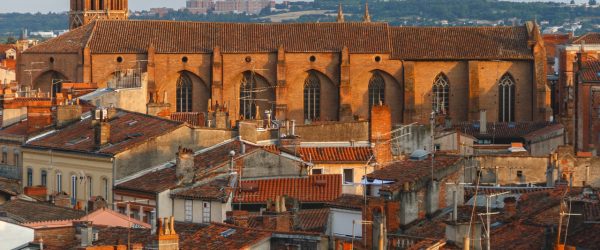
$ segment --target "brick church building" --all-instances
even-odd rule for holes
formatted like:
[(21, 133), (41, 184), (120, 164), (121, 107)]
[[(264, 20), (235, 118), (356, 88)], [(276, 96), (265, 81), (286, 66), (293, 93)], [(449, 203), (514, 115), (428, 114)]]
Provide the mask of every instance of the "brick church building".
[[(227, 106), (231, 117), (250, 119), (271, 109), (276, 119), (312, 122), (368, 119), (371, 106), (383, 102), (391, 107), (393, 123), (427, 122), (432, 111), (449, 118), (454, 122), (479, 120), (480, 110), (487, 110), (488, 122), (544, 121), (550, 118), (550, 92), (546, 82), (546, 55), (539, 27), (531, 21), (522, 26), (504, 27), (396, 27), (380, 22), (371, 22), (367, 11), (363, 22), (345, 22), (340, 17), (336, 23), (292, 23), (288, 24), (187, 22), (181, 21), (142, 21), (124, 20), (126, 16), (102, 16), (95, 19), (84, 19), (81, 26), (73, 24), (70, 32), (29, 49), (20, 57), (18, 79), (21, 84), (50, 93), (52, 79), (90, 83), (103, 87), (128, 72), (137, 70), (147, 74), (149, 102), (169, 102), (171, 112), (207, 112), (211, 105)], [(127, 10), (127, 0), (72, 0), (72, 14), (86, 15), (87, 11), (112, 13), (111, 2)], [(93, 11), (89, 4), (96, 4)]]

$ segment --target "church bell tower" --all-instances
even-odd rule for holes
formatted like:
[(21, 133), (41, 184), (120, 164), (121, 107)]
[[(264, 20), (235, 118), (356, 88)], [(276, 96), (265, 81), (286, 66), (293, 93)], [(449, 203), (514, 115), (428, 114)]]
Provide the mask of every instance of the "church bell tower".
[(128, 9), (128, 0), (70, 0), (69, 27), (71, 30), (89, 23), (97, 19), (111, 19), (124, 20), (128, 19), (129, 10)]

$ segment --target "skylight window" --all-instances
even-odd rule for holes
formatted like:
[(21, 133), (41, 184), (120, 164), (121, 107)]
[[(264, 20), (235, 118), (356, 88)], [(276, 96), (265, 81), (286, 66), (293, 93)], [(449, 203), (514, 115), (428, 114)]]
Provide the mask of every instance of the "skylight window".
[(220, 233), (221, 236), (226, 238), (230, 236), (236, 232), (236, 229), (228, 229)]
[(78, 144), (85, 141), (89, 139), (89, 137), (87, 137), (81, 136), (83, 137), (79, 137), (71, 140), (66, 143), (66, 145), (70, 146)]
[(126, 122), (128, 126), (132, 126), (138, 123), (138, 121), (136, 120), (130, 120)]

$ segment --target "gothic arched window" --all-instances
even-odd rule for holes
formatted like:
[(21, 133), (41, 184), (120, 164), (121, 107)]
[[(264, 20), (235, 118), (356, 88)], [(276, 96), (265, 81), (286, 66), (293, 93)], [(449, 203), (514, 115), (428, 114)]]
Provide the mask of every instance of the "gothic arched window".
[(448, 114), (449, 108), (449, 92), (450, 90), (449, 85), (449, 81), (446, 75), (441, 72), (435, 79), (432, 89), (432, 108), (435, 113), (440, 114)]
[(305, 120), (320, 120), (320, 98), (321, 86), (320, 81), (318, 77), (314, 72), (310, 72), (309, 75), (305, 81), (304, 88), (304, 114)]
[(383, 78), (379, 72), (375, 72), (372, 76), (369, 82), (368, 90), (369, 98), (369, 107), (375, 106), (376, 105), (383, 104), (385, 101), (385, 82)]
[(256, 79), (253, 73), (249, 72), (245, 72), (244, 76), (240, 85), (240, 115), (245, 119), (253, 119), (256, 115)]
[(190, 77), (184, 73), (181, 73), (177, 81), (176, 90), (176, 112), (192, 112), (192, 82)]
[(515, 100), (515, 83), (514, 79), (510, 74), (506, 73), (500, 79), (498, 84), (499, 92), (498, 94), (499, 98), (499, 111), (498, 120), (501, 122), (514, 122)]

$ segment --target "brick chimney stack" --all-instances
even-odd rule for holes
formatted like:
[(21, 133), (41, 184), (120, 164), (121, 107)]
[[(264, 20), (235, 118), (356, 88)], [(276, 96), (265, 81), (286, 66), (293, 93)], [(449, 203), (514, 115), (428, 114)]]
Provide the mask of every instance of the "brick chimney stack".
[(57, 106), (56, 117), (56, 124), (57, 128), (62, 128), (69, 124), (73, 122), (78, 121), (81, 119), (82, 109), (81, 104), (80, 106), (78, 100), (77, 103), (73, 104), (65, 105), (61, 105)]
[(504, 198), (504, 210), (506, 218), (511, 218), (515, 216), (517, 212), (516, 209), (516, 199), (513, 197), (508, 197)]
[(110, 123), (109, 123), (105, 121), (101, 121), (101, 122), (95, 125), (94, 128), (94, 141), (97, 148), (100, 148), (104, 146), (110, 142), (110, 131), (111, 127)]
[(389, 106), (385, 105), (376, 105), (371, 108), (370, 131), (370, 141), (375, 145), (373, 150), (374, 152), (375, 158), (379, 164), (381, 164), (392, 161), (391, 142), (391, 133), (392, 129), (391, 118), (391, 112)]
[(195, 173), (194, 168), (194, 157), (193, 150), (187, 148), (179, 147), (176, 160), (176, 174), (177, 178), (181, 184), (189, 184), (193, 182)]

